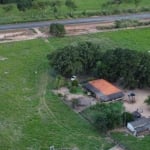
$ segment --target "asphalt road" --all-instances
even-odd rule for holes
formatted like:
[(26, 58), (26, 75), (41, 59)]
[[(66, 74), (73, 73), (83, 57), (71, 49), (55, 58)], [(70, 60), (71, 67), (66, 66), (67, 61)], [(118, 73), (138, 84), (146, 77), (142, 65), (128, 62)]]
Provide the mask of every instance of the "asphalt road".
[(84, 18), (76, 19), (60, 20), (48, 21), (34, 22), (22, 23), (14, 24), (0, 25), (0, 30), (18, 29), (28, 28), (41, 27), (48, 26), (53, 23), (69, 24), (73, 24), (88, 23), (99, 23), (112, 22), (116, 20), (127, 19), (132, 19), (139, 20), (146, 19), (150, 19), (150, 13), (140, 13), (138, 14), (134, 14), (118, 15), (105, 16), (95, 17)]

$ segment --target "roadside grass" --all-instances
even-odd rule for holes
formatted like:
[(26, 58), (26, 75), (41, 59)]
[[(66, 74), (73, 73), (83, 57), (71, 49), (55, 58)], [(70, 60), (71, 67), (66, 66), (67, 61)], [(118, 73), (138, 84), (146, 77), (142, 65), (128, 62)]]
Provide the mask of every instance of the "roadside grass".
[(51, 88), (53, 88), (53, 82), (55, 77), (50, 76), (52, 70), (49, 66), (46, 56), (50, 52), (73, 42), (88, 39), (98, 39), (105, 45), (103, 49), (109, 48), (113, 48), (117, 46), (132, 48), (136, 50), (142, 50), (149, 51), (150, 28), (146, 28), (144, 29), (132, 30), (102, 33), (80, 36), (57, 38), (48, 38), (49, 42), (46, 42), (42, 39), (2, 44), (0, 44), (0, 56), (8, 59), (0, 60), (0, 132), (0, 149), (23, 150), (28, 149), (37, 150), (41, 149), (46, 150), (50, 145), (54, 145), (57, 147), (78, 147), (82, 150), (108, 149), (112, 144), (106, 141), (104, 137), (99, 134), (91, 125), (82, 118), (70, 110), (60, 99), (51, 92)]
[[(7, 23), (23, 22), (32, 21), (36, 21), (53, 19), (60, 18), (70, 18), (70, 11), (65, 5), (65, 0), (61, 0), (62, 4), (62, 5), (59, 9), (58, 7), (58, 11), (56, 14), (56, 18), (50, 6), (51, 5), (44, 5), (44, 7), (35, 5), (34, 8), (29, 9), (25, 11), (20, 11), (18, 10), (16, 5), (14, 4), (0, 5), (0, 24)], [(97, 0), (82, 0), (84, 1), (78, 0), (76, 0), (74, 1), (77, 6), (77, 8), (76, 10), (72, 12), (72, 17), (82, 17), (96, 15), (106, 15), (124, 13), (129, 13), (145, 11), (149, 11), (150, 5), (150, 1), (148, 0), (143, 0), (140, 2), (138, 7), (135, 7), (135, 5), (132, 1), (132, 3), (125, 3), (118, 5), (109, 5), (111, 6), (106, 5), (105, 8), (103, 5), (108, 1), (104, 0), (99, 1)], [(37, 0), (33, 3), (40, 2), (49, 1), (47, 0)]]
[(124, 145), (125, 148), (129, 150), (141, 150), (139, 149), (144, 150), (149, 150), (150, 144), (150, 136), (146, 136), (143, 138), (139, 138), (129, 135), (123, 134), (125, 133), (121, 133), (117, 132), (119, 133), (112, 133), (111, 135), (114, 140), (120, 144)]

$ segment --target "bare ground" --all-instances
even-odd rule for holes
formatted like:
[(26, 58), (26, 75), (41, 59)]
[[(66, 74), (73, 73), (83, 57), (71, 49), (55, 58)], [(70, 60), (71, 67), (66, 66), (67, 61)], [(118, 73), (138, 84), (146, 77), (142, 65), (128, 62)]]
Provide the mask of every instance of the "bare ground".
[[(49, 33), (49, 27), (42, 27), (42, 28), (24, 29), (12, 30), (0, 31), (0, 43), (13, 42), (17, 41), (30, 40), (40, 38), (44, 38), (46, 43), (47, 42), (48, 42), (47, 38), (51, 36)], [(146, 26), (132, 27), (127, 28), (113, 29), (103, 29), (103, 27), (109, 27), (114, 26), (114, 22), (109, 22), (107, 23), (85, 23), (73, 25), (67, 25), (65, 26), (66, 32), (66, 36), (74, 36), (78, 35), (94, 33), (101, 32), (105, 32), (121, 30), (133, 29), (137, 28), (141, 28), (150, 27), (150, 26)], [(143, 22), (145, 21), (144, 19)], [(145, 20), (148, 21), (150, 20)]]
[(131, 90), (126, 90), (125, 93), (125, 100), (128, 100), (128, 95), (130, 92), (134, 92), (136, 96), (135, 97), (135, 103), (132, 103), (124, 102), (125, 109), (130, 112), (136, 111), (138, 109), (141, 114), (146, 117), (150, 117), (150, 106), (149, 106), (145, 103), (144, 102), (146, 98), (150, 95), (150, 89), (137, 89), (130, 91)]
[(32, 28), (34, 29), (29, 29), (13, 30), (6, 31), (4, 32), (5, 31), (0, 32), (0, 43), (14, 42), (17, 41), (30, 40), (40, 38), (47, 38), (49, 35), (46, 33), (41, 32), (39, 29), (40, 28)]

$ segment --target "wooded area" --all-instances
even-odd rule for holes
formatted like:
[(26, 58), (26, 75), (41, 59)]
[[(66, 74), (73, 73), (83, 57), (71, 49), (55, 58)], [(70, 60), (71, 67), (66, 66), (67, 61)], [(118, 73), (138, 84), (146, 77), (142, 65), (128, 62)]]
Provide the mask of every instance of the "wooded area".
[(107, 79), (108, 80), (112, 82), (116, 82), (119, 81), (119, 83), (125, 87), (134, 88), (138, 87), (141, 88), (149, 86), (150, 88), (150, 53), (148, 52), (141, 52), (134, 50), (118, 48), (104, 51), (102, 47), (104, 47), (97, 42), (85, 41), (84, 42), (80, 42), (73, 45), (73, 44), (67, 46), (63, 48), (61, 48), (47, 56), (50, 62), (50, 63), (58, 73), (62, 74), (64, 76), (69, 77), (75, 74), (76, 75), (93, 75), (94, 77)]

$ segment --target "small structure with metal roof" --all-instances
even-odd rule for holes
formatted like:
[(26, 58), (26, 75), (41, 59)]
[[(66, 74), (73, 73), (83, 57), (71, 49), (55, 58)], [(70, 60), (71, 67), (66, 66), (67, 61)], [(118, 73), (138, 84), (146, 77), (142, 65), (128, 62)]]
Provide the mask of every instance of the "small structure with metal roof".
[(82, 86), (88, 91), (92, 93), (92, 95), (103, 102), (105, 102), (109, 101), (122, 99), (124, 97), (124, 93), (118, 88), (107, 81), (103, 79), (97, 79), (99, 80), (94, 80), (87, 83)]
[(137, 120), (130, 122), (127, 123), (127, 127), (132, 134), (136, 136), (144, 134), (149, 134), (150, 132), (150, 118), (147, 118), (143, 117), (138, 119)]

